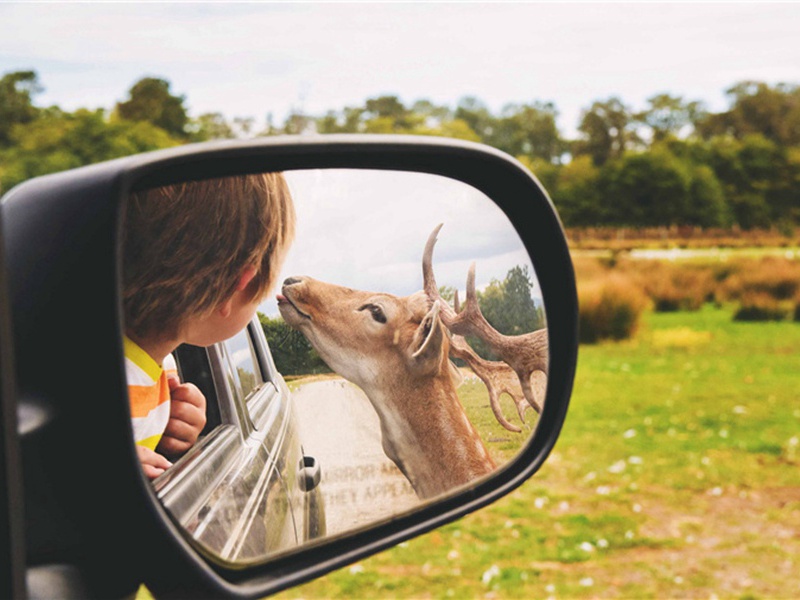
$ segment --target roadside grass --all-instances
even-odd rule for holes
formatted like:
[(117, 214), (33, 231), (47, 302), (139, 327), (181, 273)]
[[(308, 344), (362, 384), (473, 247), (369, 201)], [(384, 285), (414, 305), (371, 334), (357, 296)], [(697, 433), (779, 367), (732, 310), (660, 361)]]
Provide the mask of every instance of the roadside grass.
[(537, 413), (531, 408), (524, 413), (525, 422), (521, 421), (513, 401), (504, 393), (500, 398), (501, 409), (507, 421), (520, 428), (520, 432), (509, 431), (498, 422), (491, 409), (486, 388), (482, 381), (474, 377), (466, 377), (464, 381), (458, 388), (458, 394), (468, 418), (480, 435), (492, 457), (498, 465), (506, 464), (518, 453), (529, 439), (535, 428), (538, 417)]
[[(636, 339), (581, 347), (572, 405), (558, 445), (540, 472), (513, 493), (477, 513), (277, 596), (283, 598), (791, 598), (800, 590), (800, 343), (800, 324), (789, 322), (750, 323), (732, 321), (732, 309), (707, 306), (697, 312), (645, 313)], [(489, 418), (493, 436), (515, 440), (523, 436), (502, 430), (484, 404), (481, 418)], [(489, 443), (491, 451), (508, 457), (517, 451), (511, 442)], [(519, 424), (513, 405), (503, 406), (508, 419)], [(529, 426), (536, 414), (527, 412)]]

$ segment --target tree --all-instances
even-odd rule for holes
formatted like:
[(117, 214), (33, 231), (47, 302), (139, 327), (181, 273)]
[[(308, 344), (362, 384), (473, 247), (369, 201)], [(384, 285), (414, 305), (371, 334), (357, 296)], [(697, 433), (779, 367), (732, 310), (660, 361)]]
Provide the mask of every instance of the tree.
[(134, 122), (107, 118), (104, 111), (80, 109), (70, 114), (55, 108), (42, 110), (38, 118), (28, 123), (15, 125), (11, 132), (9, 148), (0, 152), (0, 187), (7, 189), (30, 178), (111, 159), (179, 144), (163, 130), (145, 122)]
[(565, 144), (562, 140), (556, 124), (557, 112), (553, 103), (536, 102), (532, 104), (508, 105), (503, 109), (502, 116), (494, 125), (490, 134), (485, 137), (485, 142), (514, 156), (522, 155), (545, 160), (551, 162), (558, 162), (565, 149)]
[(686, 224), (691, 182), (691, 177), (684, 165), (665, 148), (657, 147), (647, 152), (630, 154), (605, 166), (601, 174), (601, 186), (604, 197), (608, 199), (611, 224), (622, 226), (651, 227)]
[(0, 80), (0, 148), (8, 146), (11, 142), (11, 131), (14, 126), (31, 122), (37, 117), (39, 110), (33, 104), (33, 96), (43, 90), (38, 82), (37, 74), (33, 71), (19, 71), (6, 74)]
[(485, 105), (476, 98), (471, 96), (460, 98), (454, 113), (454, 118), (465, 122), (479, 137), (484, 143), (488, 143), (489, 138), (493, 135), (497, 125), (497, 119), (493, 116)]
[(592, 157), (596, 165), (601, 166), (611, 159), (620, 158), (631, 145), (639, 140), (634, 129), (634, 119), (630, 109), (617, 97), (612, 97), (605, 101), (595, 101), (590, 108), (583, 111), (580, 124), (578, 128), (582, 135), (581, 139), (577, 140), (574, 145), (574, 154), (587, 154)]
[(285, 375), (294, 375), (327, 372), (330, 370), (302, 333), (292, 328), (280, 317), (273, 319), (259, 312), (258, 316), (267, 339), (278, 371)]
[(316, 120), (317, 131), (320, 133), (358, 133), (363, 131), (363, 117), (365, 110), (363, 107), (345, 107), (341, 112), (330, 111), (324, 116)]
[(733, 224), (733, 214), (729, 204), (726, 200), (722, 185), (714, 172), (708, 165), (690, 165), (691, 180), (689, 191), (689, 199), (684, 222), (688, 224), (706, 228), (717, 227), (728, 227)]
[(409, 112), (400, 100), (395, 96), (383, 96), (367, 100), (365, 106), (368, 118), (375, 118), (386, 117), (398, 120), (402, 119), (407, 116)]
[(660, 142), (671, 136), (676, 138), (680, 133), (706, 115), (705, 107), (699, 102), (685, 102), (682, 97), (663, 94), (656, 95), (648, 99), (649, 107), (635, 116), (636, 119), (650, 129), (652, 142)]
[(563, 167), (542, 158), (536, 157), (532, 158), (525, 155), (518, 155), (517, 160), (526, 167), (527, 167), (552, 197), (557, 193), (557, 188), (559, 179), (559, 175)]
[(140, 80), (133, 85), (129, 92), (129, 100), (116, 104), (116, 111), (119, 117), (126, 120), (148, 122), (162, 129), (172, 136), (179, 138), (187, 138), (186, 127), (189, 120), (184, 104), (185, 97), (172, 95), (170, 91), (170, 83), (163, 79), (148, 77)]
[(746, 229), (770, 227), (773, 223), (795, 221), (798, 210), (798, 166), (792, 162), (793, 152), (759, 134), (751, 134), (739, 139), (729, 136), (716, 136), (704, 143), (703, 162), (711, 167), (721, 184), (728, 204), (733, 212), (735, 223)]
[[(494, 280), (481, 292), (477, 292), (478, 302), (485, 319), (498, 331), (506, 335), (518, 335), (536, 330), (544, 326), (545, 322), (543, 310), (535, 304), (531, 296), (533, 285), (527, 266), (517, 265), (508, 271), (506, 278), (502, 281)], [(468, 341), (480, 356), (493, 358), (487, 347), (481, 340), (469, 336)]]
[(194, 119), (190, 120), (186, 128), (190, 136), (191, 141), (195, 142), (220, 139), (231, 139), (236, 137), (234, 129), (221, 113), (215, 112), (213, 113), (205, 113)]
[(698, 124), (699, 131), (706, 139), (721, 135), (730, 135), (740, 140), (749, 135), (759, 134), (771, 141), (784, 146), (800, 145), (800, 85), (779, 84), (773, 87), (763, 82), (742, 81), (725, 91), (732, 104), (727, 112), (709, 115)]
[(589, 155), (580, 155), (561, 167), (552, 194), (553, 201), (558, 209), (561, 218), (567, 227), (576, 227), (599, 226), (607, 223), (610, 219), (607, 213), (608, 209), (599, 188), (600, 170)]

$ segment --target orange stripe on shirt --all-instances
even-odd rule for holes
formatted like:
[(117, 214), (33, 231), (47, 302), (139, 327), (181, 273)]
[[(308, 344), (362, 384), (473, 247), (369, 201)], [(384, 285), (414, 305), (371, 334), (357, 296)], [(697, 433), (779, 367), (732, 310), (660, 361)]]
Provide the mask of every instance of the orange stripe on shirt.
[(162, 376), (157, 383), (151, 386), (144, 386), (132, 385), (128, 386), (128, 391), (130, 403), (131, 417), (145, 417), (155, 408), (159, 405), (170, 400), (169, 388), (166, 377)]

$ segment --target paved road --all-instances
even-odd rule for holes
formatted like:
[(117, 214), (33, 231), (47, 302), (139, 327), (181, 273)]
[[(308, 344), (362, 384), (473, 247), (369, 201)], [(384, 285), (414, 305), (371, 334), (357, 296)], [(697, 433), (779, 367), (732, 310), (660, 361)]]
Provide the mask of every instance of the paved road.
[(301, 437), (306, 455), (314, 456), (320, 463), (322, 471), (321, 489), (326, 505), (328, 534), (332, 535), (396, 515), (421, 504), (405, 477), (385, 455), (382, 448), (379, 420), (367, 398), (359, 388), (341, 379), (306, 383), (292, 393)]

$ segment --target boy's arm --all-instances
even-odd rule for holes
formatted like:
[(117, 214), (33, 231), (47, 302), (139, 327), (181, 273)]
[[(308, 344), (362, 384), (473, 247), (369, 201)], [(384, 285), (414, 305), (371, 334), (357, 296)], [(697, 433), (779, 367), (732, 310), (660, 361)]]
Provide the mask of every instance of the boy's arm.
[(168, 375), (171, 399), (169, 420), (157, 449), (159, 453), (173, 459), (177, 458), (186, 452), (197, 440), (206, 423), (206, 398), (194, 384), (180, 382), (176, 375)]

